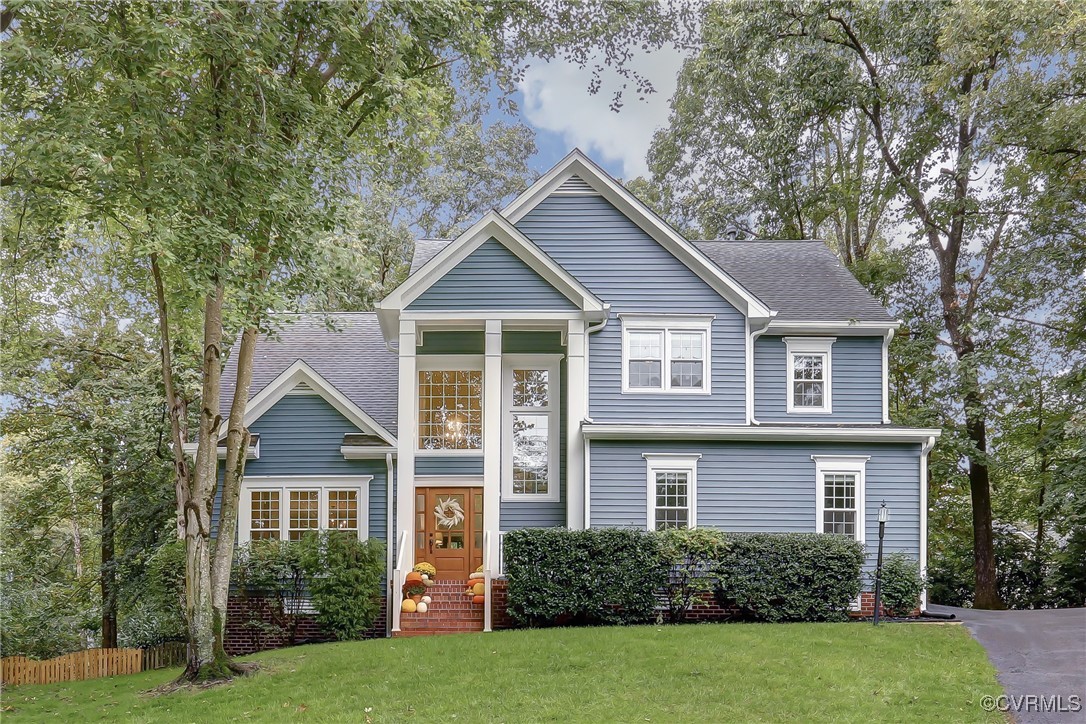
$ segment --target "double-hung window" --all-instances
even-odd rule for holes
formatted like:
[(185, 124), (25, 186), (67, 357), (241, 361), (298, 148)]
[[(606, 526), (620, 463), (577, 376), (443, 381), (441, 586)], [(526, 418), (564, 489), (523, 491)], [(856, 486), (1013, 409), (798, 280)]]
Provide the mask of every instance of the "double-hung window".
[(337, 530), (364, 538), (368, 535), (368, 493), (371, 476), (351, 476), (316, 478), (305, 476), (271, 477), (247, 476), (242, 485), (240, 500), (238, 538), (241, 543), (258, 540), (301, 540), (308, 531)]
[(864, 542), (864, 504), (866, 456), (834, 456), (814, 455), (816, 470), (816, 531), (821, 533), (843, 535)]
[(787, 361), (787, 413), (817, 413), (828, 414), (832, 412), (831, 395), (831, 350), (835, 338), (819, 338), (785, 337)]
[(696, 527), (696, 482), (697, 462), (701, 455), (693, 454), (643, 453), (647, 468), (647, 529), (652, 530), (662, 530), (672, 528), (686, 529)]
[(684, 315), (670, 315), (652, 316), (622, 314), (622, 390), (628, 393), (709, 393), (711, 389), (711, 360), (710, 349), (712, 316)]
[(503, 437), (503, 499), (559, 501), (560, 399), (560, 355), (506, 355), (503, 360), (504, 433)]

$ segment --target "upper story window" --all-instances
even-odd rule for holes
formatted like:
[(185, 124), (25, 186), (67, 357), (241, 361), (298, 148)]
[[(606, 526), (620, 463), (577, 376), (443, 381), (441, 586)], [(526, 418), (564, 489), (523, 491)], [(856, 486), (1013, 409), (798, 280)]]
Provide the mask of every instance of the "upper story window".
[(831, 386), (831, 348), (836, 338), (824, 338), (786, 337), (787, 375), (787, 413), (822, 413), (827, 414), (832, 412)]
[(816, 531), (823, 533), (845, 535), (864, 542), (864, 503), (866, 456), (833, 456), (813, 455), (816, 466), (817, 496), (817, 508)]
[(238, 539), (243, 543), (254, 540), (300, 540), (309, 531), (336, 530), (364, 537), (367, 533), (364, 510), (368, 496), (368, 487), (371, 476), (351, 476), (314, 479), (305, 476), (273, 478), (256, 476), (246, 478), (240, 500)]
[(712, 316), (671, 315), (651, 316), (621, 314), (623, 328), (622, 355), (622, 392), (645, 393), (709, 393), (711, 389), (711, 357), (710, 352)]
[(504, 360), (503, 381), (504, 412), (503, 497), (507, 499), (559, 500), (559, 416), (561, 387), (559, 355), (507, 355)]
[(482, 451), (482, 408), (483, 374), (480, 368), (446, 369), (419, 370), (418, 375), (418, 449), (450, 451), (457, 450)]
[(647, 525), (648, 530), (662, 530), (672, 528), (688, 529), (696, 527), (696, 472), (699, 455), (655, 453), (642, 453), (647, 465), (648, 500)]

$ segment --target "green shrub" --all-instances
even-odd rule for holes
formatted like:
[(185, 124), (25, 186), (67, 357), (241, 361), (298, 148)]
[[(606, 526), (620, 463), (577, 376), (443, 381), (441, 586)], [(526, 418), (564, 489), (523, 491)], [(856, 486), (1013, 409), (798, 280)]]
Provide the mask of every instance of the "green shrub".
[(864, 561), (864, 546), (853, 539), (842, 536), (810, 534), (730, 534), (717, 562), (718, 594), (722, 604), (737, 606), (745, 618), (766, 621), (804, 621), (843, 620), (861, 588), (861, 568)]
[(651, 620), (656, 607), (656, 593), (665, 582), (665, 569), (661, 566), (658, 539), (641, 531), (622, 529), (594, 529), (579, 531), (553, 528), (512, 531), (504, 536), (504, 567), (508, 583), (508, 606), (511, 616), (519, 623), (538, 626), (568, 623), (635, 623)]
[(341, 640), (360, 638), (371, 627), (379, 613), (385, 574), (385, 547), (381, 541), (374, 539), (359, 541), (356, 536), (329, 530), (318, 535), (307, 535), (302, 542), (302, 561), (308, 576), (308, 587), (312, 601), (318, 612), (316, 618), (321, 627)]
[[(882, 607), (887, 614), (893, 616), (907, 616), (918, 607), (925, 582), (920, 570), (919, 562), (909, 556), (899, 553), (894, 553), (884, 560), (881, 576), (880, 597)], [(873, 591), (875, 583), (875, 572), (868, 573)]]
[(664, 591), (668, 609), (668, 619), (674, 624), (684, 621), (691, 606), (706, 601), (706, 595), (711, 596), (718, 582), (715, 565), (728, 545), (728, 538), (723, 532), (713, 529), (701, 528), (697, 529), (668, 529), (654, 534), (658, 539), (662, 564), (667, 570)]
[(250, 610), (250, 619), (245, 626), (271, 634), (281, 633), (286, 637), (287, 645), (297, 644), (297, 634), (306, 602), (306, 571), (303, 565), (301, 543), (276, 540), (257, 540), (238, 547), (232, 574), (232, 581), (245, 597), (265, 597), (273, 600), (275, 604), (267, 608), (271, 621), (265, 621), (258, 611)]

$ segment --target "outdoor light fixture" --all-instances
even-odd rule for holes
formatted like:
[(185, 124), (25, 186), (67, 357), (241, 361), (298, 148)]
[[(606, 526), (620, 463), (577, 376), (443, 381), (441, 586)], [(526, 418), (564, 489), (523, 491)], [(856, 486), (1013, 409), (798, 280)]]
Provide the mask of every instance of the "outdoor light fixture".
[(879, 540), (877, 557), (876, 576), (875, 594), (874, 601), (874, 613), (873, 622), (875, 626), (879, 624), (881, 601), (881, 573), (883, 562), (883, 544), (886, 524), (889, 518), (889, 511), (884, 500), (881, 504), (878, 515), (879, 527)]

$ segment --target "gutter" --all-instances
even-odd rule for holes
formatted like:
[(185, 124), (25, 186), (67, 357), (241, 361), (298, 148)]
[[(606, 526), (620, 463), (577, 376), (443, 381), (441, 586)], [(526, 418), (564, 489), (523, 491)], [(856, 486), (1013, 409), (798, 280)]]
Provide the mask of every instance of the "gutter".
[(582, 431), (587, 439), (616, 440), (708, 440), (827, 441), (909, 442), (913, 443), (931, 440), (941, 435), (941, 430), (932, 428), (896, 428), (888, 429), (851, 427), (847, 428), (825, 427), (798, 428), (734, 425), (669, 425), (651, 426), (629, 423), (594, 423), (583, 425)]

